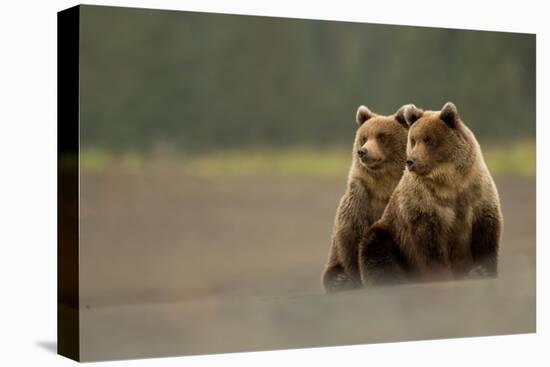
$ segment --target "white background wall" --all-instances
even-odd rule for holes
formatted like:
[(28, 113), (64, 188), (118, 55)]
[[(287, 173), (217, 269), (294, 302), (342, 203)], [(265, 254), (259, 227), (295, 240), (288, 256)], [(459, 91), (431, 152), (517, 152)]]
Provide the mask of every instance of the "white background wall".
[[(72, 1), (18, 1), (2, 2), (0, 14), (0, 270), (0, 366), (62, 366), (74, 363), (52, 352), (56, 337), (56, 11), (78, 4)], [(537, 334), (513, 336), (477, 338), (264, 352), (97, 363), (97, 365), (138, 366), (210, 366), (219, 365), (242, 366), (285, 365), (344, 365), (348, 364), (393, 366), (397, 364), (431, 366), (548, 365), (550, 338), (548, 288), (549, 270), (548, 243), (550, 239), (545, 207), (550, 204), (548, 191), (549, 181), (547, 157), (550, 150), (548, 120), (544, 114), (549, 101), (550, 40), (548, 11), (544, 1), (409, 1), (332, 1), (324, 3), (317, 1), (248, 0), (218, 1), (209, 0), (179, 1), (93, 1), (89, 4), (113, 5), (336, 20), (537, 33), (537, 155), (539, 163), (537, 174), (537, 256), (537, 311)]]

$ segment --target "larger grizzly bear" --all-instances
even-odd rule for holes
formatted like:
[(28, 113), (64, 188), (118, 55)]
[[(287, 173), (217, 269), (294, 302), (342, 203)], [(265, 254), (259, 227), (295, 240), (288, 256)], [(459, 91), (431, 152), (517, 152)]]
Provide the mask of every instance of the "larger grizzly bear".
[(348, 176), (347, 189), (341, 200), (336, 213), (329, 255), (322, 277), (322, 283), (326, 292), (362, 287), (357, 259), (359, 241), (366, 230), (373, 223), (380, 218), (387, 203), (405, 168), (407, 131), (407, 126), (404, 116), (405, 105), (397, 111), (394, 115), (386, 116), (377, 115), (364, 106), (360, 106), (357, 111), (356, 120), (358, 126), (352, 152), (352, 163)]
[(476, 269), (489, 276), (496, 276), (502, 217), (497, 189), (484, 161), (478, 142), (468, 127), (463, 123), (454, 104), (447, 102), (440, 111), (423, 111), (412, 105), (405, 110), (405, 118), (410, 127), (408, 136), (406, 170), (395, 190), (381, 219), (372, 226), (359, 246), (359, 263), (362, 281), (364, 285), (410, 280), (450, 279), (463, 277)]

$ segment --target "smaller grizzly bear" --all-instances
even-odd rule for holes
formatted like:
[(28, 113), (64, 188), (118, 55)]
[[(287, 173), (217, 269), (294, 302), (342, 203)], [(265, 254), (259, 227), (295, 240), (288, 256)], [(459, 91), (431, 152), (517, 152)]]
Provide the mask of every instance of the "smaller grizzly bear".
[(408, 281), (439, 280), (461, 278), (475, 272), (490, 276), (496, 276), (502, 217), (497, 189), (484, 161), (480, 147), (474, 135), (461, 119), (454, 103), (447, 102), (440, 111), (423, 111), (412, 105), (405, 109), (405, 118), (409, 126), (406, 163), (407, 169), (396, 188), (381, 218), (369, 230), (359, 246), (359, 265), (363, 285)]
[(356, 115), (356, 122), (359, 127), (356, 132), (352, 155), (352, 163), (348, 176), (347, 189), (340, 201), (336, 214), (328, 259), (322, 277), (322, 283), (326, 292), (330, 292), (361, 287), (361, 282), (358, 264), (358, 245), (361, 238), (370, 225), (380, 218), (394, 189), (402, 175), (405, 168), (407, 132), (407, 126), (404, 115), (405, 106), (401, 107), (394, 115), (382, 116), (374, 113), (364, 106), (359, 106)]

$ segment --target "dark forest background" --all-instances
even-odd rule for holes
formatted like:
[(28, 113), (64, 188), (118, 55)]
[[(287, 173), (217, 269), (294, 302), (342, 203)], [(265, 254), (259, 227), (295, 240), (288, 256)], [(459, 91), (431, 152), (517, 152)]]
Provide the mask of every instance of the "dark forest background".
[(82, 6), (81, 11), (81, 131), (85, 148), (115, 152), (131, 151), (146, 155), (159, 146), (178, 152), (200, 152), (223, 148), (310, 146), (315, 147), (349, 145), (355, 128), (354, 115), (358, 105), (363, 104), (382, 114), (392, 114), (400, 105), (411, 102), (426, 109), (439, 109), (448, 99), (456, 103), (463, 118), (481, 141), (504, 142), (520, 139), (533, 139), (535, 134), (535, 35), (355, 23), (104, 7)]

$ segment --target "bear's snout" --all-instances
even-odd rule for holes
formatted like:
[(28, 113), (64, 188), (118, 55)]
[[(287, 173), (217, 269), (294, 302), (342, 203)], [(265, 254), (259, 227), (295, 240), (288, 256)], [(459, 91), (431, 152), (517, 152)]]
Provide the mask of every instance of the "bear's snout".
[(416, 158), (412, 157), (408, 157), (406, 161), (406, 165), (409, 169), (413, 167), (416, 161)]
[(368, 150), (364, 147), (363, 147), (359, 149), (357, 153), (360, 158), (362, 159), (366, 157), (368, 153)]

